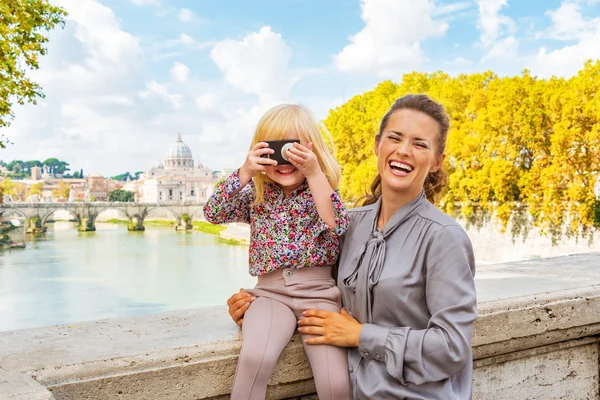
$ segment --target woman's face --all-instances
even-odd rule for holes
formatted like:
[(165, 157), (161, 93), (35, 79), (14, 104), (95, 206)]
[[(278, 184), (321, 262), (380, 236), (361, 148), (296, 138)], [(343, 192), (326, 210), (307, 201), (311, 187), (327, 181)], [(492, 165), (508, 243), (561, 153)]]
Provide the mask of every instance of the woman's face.
[(403, 109), (392, 113), (381, 136), (375, 143), (375, 151), (378, 157), (378, 171), (382, 181), (382, 190), (405, 195), (412, 199), (418, 195), (423, 189), (424, 183), (429, 173), (439, 170), (446, 155), (438, 155), (440, 128), (436, 121), (429, 116), (418, 111), (407, 109)]

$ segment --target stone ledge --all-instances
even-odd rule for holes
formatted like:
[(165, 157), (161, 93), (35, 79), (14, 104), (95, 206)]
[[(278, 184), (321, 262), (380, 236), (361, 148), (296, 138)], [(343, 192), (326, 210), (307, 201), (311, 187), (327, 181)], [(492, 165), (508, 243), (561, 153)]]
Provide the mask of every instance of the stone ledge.
[(30, 376), (24, 373), (0, 369), (0, 400), (53, 400), (55, 399), (51, 392), (40, 384)]
[[(240, 330), (230, 321), (225, 306), (195, 310), (189, 310), (0, 333), (0, 399), (18, 400), (113, 399), (159, 399), (163, 400), (226, 399), (230, 388), (241, 344)], [(548, 393), (590, 393), (590, 399), (598, 396), (598, 336), (600, 332), (600, 285), (483, 302), (479, 304), (480, 315), (474, 326), (473, 347), (476, 371), (474, 398), (529, 398), (550, 399)], [(310, 370), (297, 334), (283, 352), (270, 383), (268, 399), (297, 398), (315, 393)], [(508, 374), (511, 367), (521, 371), (523, 379)], [(557, 386), (552, 388), (548, 378), (539, 374), (554, 376)], [(551, 363), (555, 363), (557, 371), (549, 370)], [(536, 385), (543, 386), (536, 395)], [(514, 393), (526, 393), (523, 397)]]

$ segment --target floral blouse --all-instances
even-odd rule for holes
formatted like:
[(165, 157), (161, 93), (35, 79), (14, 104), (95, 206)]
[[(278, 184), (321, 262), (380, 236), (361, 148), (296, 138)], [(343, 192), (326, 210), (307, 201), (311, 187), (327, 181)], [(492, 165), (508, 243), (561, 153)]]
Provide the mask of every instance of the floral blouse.
[(253, 180), (234, 196), (229, 195), (241, 187), (237, 171), (218, 185), (204, 207), (205, 219), (214, 224), (236, 222), (249, 223), (251, 228), (251, 241), (249, 251), (249, 271), (252, 276), (262, 275), (283, 268), (325, 267), (334, 265), (337, 260), (339, 249), (338, 236), (344, 233), (349, 223), (348, 213), (337, 190), (331, 195), (335, 216), (335, 228), (329, 227), (319, 216), (308, 185), (305, 181), (288, 196), (284, 196), (282, 189), (273, 184), (266, 184), (263, 203), (255, 206), (251, 205), (255, 198), (255, 188)]

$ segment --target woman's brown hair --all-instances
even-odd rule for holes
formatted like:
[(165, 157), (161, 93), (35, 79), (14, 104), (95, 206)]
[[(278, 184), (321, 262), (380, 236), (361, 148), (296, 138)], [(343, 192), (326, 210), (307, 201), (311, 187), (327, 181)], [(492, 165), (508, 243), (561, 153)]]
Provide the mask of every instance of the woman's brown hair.
[[(380, 139), (392, 114), (399, 110), (406, 109), (417, 111), (427, 115), (436, 121), (440, 129), (438, 147), (438, 155), (444, 154), (450, 123), (449, 118), (442, 105), (434, 101), (428, 96), (424, 94), (408, 94), (396, 100), (388, 111), (384, 116), (381, 122), (378, 134), (376, 136), (376, 140)], [(424, 183), (424, 189), (427, 199), (434, 204), (438, 201), (441, 193), (447, 184), (447, 174), (442, 166), (439, 170), (429, 173)], [(370, 192), (363, 200), (362, 205), (369, 205), (374, 203), (380, 198), (382, 193), (381, 182), (381, 177), (379, 173), (372, 183), (370, 188)]]

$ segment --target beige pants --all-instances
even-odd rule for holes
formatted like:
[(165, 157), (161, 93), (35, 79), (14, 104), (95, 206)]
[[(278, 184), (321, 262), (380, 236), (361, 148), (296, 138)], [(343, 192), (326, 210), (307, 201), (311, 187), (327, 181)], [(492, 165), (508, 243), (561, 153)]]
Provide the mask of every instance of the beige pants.
[[(232, 400), (264, 400), (269, 379), (281, 352), (297, 328), (297, 321), (304, 310), (317, 309), (339, 312), (341, 304), (340, 292), (331, 276), (331, 268), (323, 267), (311, 267), (302, 269), (286, 269), (275, 271), (259, 277), (255, 289), (247, 291), (257, 297), (245, 314), (243, 325), (243, 342), (231, 396)], [(352, 398), (347, 365), (347, 349), (326, 345), (307, 345), (304, 340), (312, 335), (301, 334), (304, 348), (311, 365), (318, 396), (320, 400), (346, 400)]]

